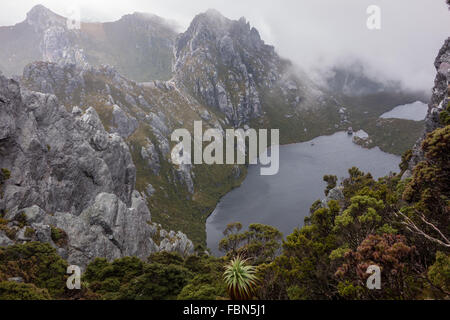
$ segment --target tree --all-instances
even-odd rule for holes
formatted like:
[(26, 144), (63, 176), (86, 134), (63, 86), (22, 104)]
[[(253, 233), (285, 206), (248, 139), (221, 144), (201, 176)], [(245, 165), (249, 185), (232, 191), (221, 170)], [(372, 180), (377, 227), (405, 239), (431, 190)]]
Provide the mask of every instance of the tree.
[(272, 261), (279, 252), (281, 245), (282, 233), (274, 227), (261, 224), (253, 224), (249, 225), (248, 230), (244, 232), (238, 233), (242, 228), (242, 224), (238, 222), (229, 224), (224, 232), (225, 238), (221, 240), (219, 246), (220, 250), (226, 252), (227, 256), (232, 257), (239, 255), (251, 260), (255, 264), (259, 264)]
[(239, 233), (242, 228), (242, 224), (239, 222), (235, 222), (227, 225), (225, 231), (224, 229), (223, 234), (225, 237), (219, 243), (219, 250), (226, 253), (232, 253), (233, 255), (236, 253), (239, 246), (242, 240), (242, 236)]
[(384, 208), (384, 204), (382, 200), (378, 200), (374, 197), (358, 195), (351, 198), (351, 203), (343, 213), (335, 217), (335, 231), (339, 233), (341, 237), (343, 237), (345, 242), (355, 249), (369, 234), (374, 233), (378, 228), (382, 226), (382, 211)]
[(158, 263), (153, 263), (144, 266), (143, 274), (135, 278), (120, 288), (119, 293), (119, 299), (134, 300), (175, 300), (192, 276), (188, 270), (181, 266), (171, 264), (167, 265), (163, 265)]
[(192, 277), (192, 273), (188, 269), (183, 266), (184, 260), (180, 257), (170, 253), (157, 253), (152, 255), (149, 259), (152, 263), (146, 263), (135, 257), (126, 257), (110, 262), (103, 258), (97, 258), (87, 266), (83, 279), (88, 283), (93, 292), (101, 295), (103, 299), (124, 299), (129, 300), (140, 299), (154, 300), (171, 299), (175, 299), (177, 296)]
[(413, 175), (411, 180), (406, 187), (403, 193), (403, 199), (411, 205), (405, 208), (397, 213), (403, 218), (403, 223), (409, 231), (427, 240), (440, 247), (450, 248), (450, 233), (449, 235), (450, 216), (450, 125), (436, 130), (429, 134), (422, 144), (422, 148), (425, 157), (413, 170)]
[(46, 289), (38, 289), (34, 284), (18, 283), (9, 281), (0, 282), (0, 300), (50, 300), (51, 296)]
[(261, 224), (251, 224), (248, 231), (243, 234), (242, 238), (244, 242), (244, 246), (240, 250), (241, 253), (246, 255), (247, 258), (252, 260), (254, 264), (259, 264), (272, 261), (277, 255), (281, 246), (282, 233), (274, 227)]
[(204, 274), (200, 274), (194, 277), (181, 291), (177, 298), (177, 299), (182, 300), (216, 300), (218, 297), (223, 299), (227, 297), (227, 293), (225, 285), (221, 279), (220, 275), (216, 275), (215, 273), (206, 273)]

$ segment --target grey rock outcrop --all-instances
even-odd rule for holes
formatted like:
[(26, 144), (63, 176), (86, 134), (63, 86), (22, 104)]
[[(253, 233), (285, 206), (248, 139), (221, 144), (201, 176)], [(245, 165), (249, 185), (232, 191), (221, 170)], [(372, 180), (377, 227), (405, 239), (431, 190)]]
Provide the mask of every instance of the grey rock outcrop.
[(118, 106), (116, 105), (113, 106), (113, 111), (114, 123), (116, 126), (116, 130), (118, 134), (124, 138), (128, 138), (130, 135), (134, 133), (138, 126), (138, 122), (135, 117), (129, 116)]
[[(9, 245), (16, 242), (37, 241), (47, 242), (58, 248), (58, 252), (71, 263), (84, 266), (95, 257), (113, 259), (125, 256), (134, 256), (145, 258), (153, 252), (166, 249), (186, 254), (191, 253), (192, 242), (180, 233), (181, 245), (159, 247), (152, 239), (158, 229), (151, 221), (151, 216), (145, 201), (138, 192), (134, 191), (136, 171), (127, 145), (119, 135), (106, 132), (97, 113), (92, 107), (83, 112), (77, 109), (70, 113), (60, 106), (56, 96), (21, 89), (17, 82), (0, 76), (0, 168), (8, 169), (11, 173), (9, 179), (2, 182), (2, 196), (0, 200), (0, 209), (11, 223), (7, 225), (15, 230), (15, 238), (0, 231), (0, 245)], [(52, 240), (52, 228), (59, 228), (67, 234), (67, 243), (61, 246)], [(26, 227), (22, 227), (15, 222), (23, 214), (26, 218)]]
[(450, 102), (449, 93), (450, 95), (450, 38), (448, 38), (440, 50), (434, 64), (437, 72), (430, 102), (428, 108), (428, 112), (425, 121), (425, 131), (423, 137), (417, 141), (412, 150), (412, 156), (409, 165), (409, 169), (405, 173), (404, 177), (410, 176), (412, 170), (415, 165), (424, 159), (423, 151), (421, 145), (427, 134), (442, 126), (439, 119), (439, 114), (447, 107)]
[[(308, 79), (304, 73), (300, 72), (287, 60), (282, 59), (275, 51), (274, 47), (264, 43), (258, 31), (247, 22), (245, 18), (234, 20), (227, 19), (215, 10), (209, 10), (194, 18), (187, 31), (178, 36), (175, 46), (174, 80), (180, 88), (183, 88), (197, 99), (210, 108), (218, 110), (224, 115), (227, 123), (235, 127), (239, 127), (249, 123), (253, 119), (258, 119), (264, 116), (266, 108), (277, 108), (279, 104), (283, 104), (298, 111), (304, 108), (316, 105), (323, 93)], [(273, 101), (277, 101), (275, 106)]]
[[(178, 37), (175, 49), (176, 59), (174, 67), (177, 81), (190, 89), (191, 93), (209, 106), (220, 110), (233, 125), (238, 126), (262, 115), (262, 109), (258, 89), (258, 82), (270, 84), (279, 79), (277, 61), (277, 57), (273, 47), (264, 44), (255, 28), (250, 28), (249, 24), (243, 18), (238, 21), (229, 20), (216, 11), (211, 10), (195, 17), (187, 31)], [(223, 71), (219, 66), (224, 66), (227, 71)]]
[(47, 224), (55, 226), (65, 231), (69, 238), (66, 254), (69, 263), (75, 263), (83, 266), (96, 257), (104, 257), (111, 260), (126, 256), (136, 256), (143, 259), (147, 258), (151, 253), (159, 251), (152, 239), (157, 229), (151, 223), (151, 215), (144, 201), (137, 192), (133, 192), (132, 207), (128, 207), (116, 195), (105, 193), (98, 194), (93, 204), (76, 217), (63, 213), (58, 212), (51, 216), (46, 216), (45, 220)]
[[(25, 68), (21, 82), (29, 89), (46, 93), (55, 94), (62, 103), (72, 107), (72, 116), (81, 116), (83, 112), (79, 105), (87, 109), (85, 113), (90, 113), (89, 103), (96, 105), (102, 115), (103, 122), (107, 125), (109, 133), (114, 133), (125, 139), (130, 138), (141, 126), (150, 128), (154, 137), (152, 142), (147, 136), (140, 141), (139, 154), (154, 175), (159, 175), (162, 161), (170, 161), (170, 147), (169, 138), (173, 130), (173, 122), (180, 124), (180, 119), (176, 122), (171, 119), (172, 114), (166, 114), (161, 110), (154, 110), (146, 100), (144, 94), (149, 100), (149, 95), (144, 86), (139, 85), (125, 78), (109, 65), (98, 68), (81, 69), (73, 64), (62, 66), (54, 63), (44, 62), (36, 62), (29, 65)], [(174, 173), (180, 182), (181, 180), (189, 192), (193, 194), (192, 166), (180, 168), (176, 167)], [(186, 99), (186, 95), (174, 88), (172, 84), (164, 83), (164, 89), (154, 88), (153, 94), (165, 95), (168, 91), (176, 97), (178, 102), (180, 98)], [(97, 147), (101, 148), (102, 139), (100, 134), (94, 141)], [(205, 109), (201, 112), (208, 114), (211, 122), (216, 121)], [(197, 113), (197, 109), (193, 108), (193, 112)], [(89, 85), (92, 81), (96, 85)]]
[(75, 64), (66, 64), (62, 65), (54, 63), (40, 62), (27, 64), (23, 71), (23, 79), (25, 80), (27, 87), (31, 90), (61, 96), (67, 101), (78, 99), (83, 94), (83, 90), (85, 83), (82, 70), (78, 68)]
[(333, 200), (341, 202), (345, 200), (344, 194), (343, 193), (344, 187), (341, 185), (340, 185), (333, 188), (330, 190), (329, 190), (328, 194), (325, 198), (321, 200), (321, 206), (325, 208), (329, 207), (328, 206), (328, 202)]
[(141, 148), (141, 155), (144, 160), (146, 160), (148, 167), (150, 168), (154, 175), (158, 175), (160, 171), (161, 164), (160, 163), (159, 155), (154, 144), (148, 139), (147, 140), (147, 145)]
[(25, 280), (21, 277), (13, 277), (9, 278), (6, 280), (18, 283), (23, 283), (24, 281)]
[(48, 61), (60, 64), (75, 64), (82, 68), (104, 64), (113, 65), (129, 77), (138, 81), (148, 81), (152, 79), (170, 79), (171, 73), (173, 44), (177, 33), (172, 24), (157, 16), (148, 14), (136, 13), (124, 16), (118, 21), (103, 23), (80, 22), (80, 13), (73, 10), (68, 18), (59, 15), (41, 5), (36, 5), (28, 12), (25, 20), (13, 26), (1, 27), (0, 40), (2, 47), (0, 54), (0, 61), (9, 61), (0, 65), (8, 76), (21, 73), (26, 64), (36, 61)]
[(154, 195), (156, 191), (154, 187), (150, 184), (149, 183), (146, 187), (145, 192), (145, 196), (148, 197), (152, 197)]
[(338, 186), (330, 190), (329, 191), (326, 200), (327, 202), (332, 200), (341, 201), (345, 200), (345, 198), (343, 192), (344, 188), (342, 186)]
[(3, 154), (1, 161), (1, 168), (11, 168), (11, 177), (4, 186), (4, 195), (0, 203), (2, 209), (17, 207), (24, 208), (37, 205), (48, 212), (62, 211), (78, 214), (95, 199), (96, 194), (103, 192), (114, 193), (127, 204), (131, 204), (131, 196), (135, 181), (135, 168), (128, 150), (128, 147), (119, 136), (108, 134), (104, 129), (94, 109), (90, 108), (82, 116), (74, 117), (61, 106), (55, 96), (25, 90), (21, 91), (19, 85), (12, 80), (0, 77), (0, 95), (5, 97), (1, 107), (2, 118), (0, 144)]
[(0, 247), (8, 246), (14, 244), (14, 242), (10, 239), (9, 238), (3, 231), (0, 231)]
[(178, 252), (183, 256), (187, 255), (193, 251), (194, 249), (192, 242), (186, 237), (186, 235), (180, 232), (175, 233), (174, 231), (167, 232), (166, 230), (160, 230), (160, 236), (162, 239), (159, 246), (159, 251)]
[(68, 28), (68, 19), (58, 15), (41, 5), (37, 5), (30, 10), (27, 14), (26, 24), (30, 25), (34, 30), (40, 39), (40, 51), (42, 56), (42, 60), (53, 62), (64, 65), (65, 64), (76, 64), (81, 67), (87, 67), (88, 65), (86, 58), (82, 49), (79, 48), (75, 41), (75, 31)]

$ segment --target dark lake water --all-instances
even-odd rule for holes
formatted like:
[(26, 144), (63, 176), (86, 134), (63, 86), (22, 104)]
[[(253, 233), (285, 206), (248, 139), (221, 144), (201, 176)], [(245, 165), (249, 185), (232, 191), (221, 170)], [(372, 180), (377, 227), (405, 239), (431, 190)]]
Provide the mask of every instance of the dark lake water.
[(339, 132), (329, 136), (322, 136), (308, 142), (280, 146), (280, 169), (278, 174), (273, 176), (261, 176), (259, 165), (249, 166), (248, 175), (242, 185), (224, 196), (208, 219), (206, 225), (208, 246), (214, 254), (218, 254), (218, 244), (223, 235), (222, 233), (228, 223), (239, 221), (246, 227), (251, 223), (260, 223), (275, 226), (286, 236), (291, 233), (295, 227), (301, 227), (305, 216), (309, 215), (309, 208), (314, 201), (324, 198), (324, 190), (327, 184), (321, 180), (325, 174), (336, 174), (340, 179), (347, 176), (348, 169), (355, 165), (365, 172), (370, 172), (375, 177), (380, 177), (399, 170), (400, 157), (383, 152), (377, 148), (369, 150), (352, 143), (352, 137), (345, 132)]

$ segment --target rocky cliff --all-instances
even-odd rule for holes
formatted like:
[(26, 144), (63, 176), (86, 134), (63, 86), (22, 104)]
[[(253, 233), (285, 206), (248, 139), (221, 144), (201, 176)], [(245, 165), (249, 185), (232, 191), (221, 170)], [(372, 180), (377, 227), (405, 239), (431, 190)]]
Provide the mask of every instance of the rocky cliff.
[(233, 166), (219, 166), (212, 168), (184, 165), (178, 166), (171, 163), (170, 151), (174, 144), (169, 137), (176, 128), (182, 127), (192, 131), (194, 121), (202, 120), (204, 129), (213, 128), (223, 129), (225, 124), (223, 120), (198, 103), (195, 99), (177, 87), (175, 83), (158, 81), (139, 83), (127, 79), (111, 66), (91, 67), (80, 67), (74, 64), (63, 65), (47, 62), (35, 62), (26, 66), (20, 80), (23, 86), (31, 90), (55, 95), (68, 111), (77, 110), (85, 113), (90, 107), (96, 111), (101, 122), (107, 132), (121, 137), (130, 149), (132, 160), (136, 167), (136, 188), (141, 192), (152, 211), (153, 217), (166, 227), (185, 231), (198, 242), (202, 242), (204, 231), (203, 219), (220, 195), (229, 190), (228, 184), (237, 185), (240, 179), (234, 179)]
[[(193, 245), (184, 235), (159, 231), (160, 227), (151, 223), (151, 215), (141, 194), (135, 190), (136, 171), (128, 146), (117, 133), (107, 133), (93, 107), (83, 111), (75, 107), (69, 114), (54, 95), (35, 92), (21, 88), (17, 82), (0, 77), (0, 166), (2, 170), (0, 207), (3, 217), (7, 222), (0, 231), (0, 245), (7, 245), (11, 243), (36, 240), (48, 242), (57, 247), (61, 255), (69, 261), (83, 266), (95, 257), (104, 257), (112, 259), (124, 256), (137, 256), (143, 258), (158, 250), (174, 250), (186, 255), (192, 251)], [(158, 243), (153, 240), (156, 236)]]
[(428, 112), (425, 121), (425, 131), (422, 138), (420, 138), (412, 149), (411, 158), (409, 162), (409, 169), (405, 176), (409, 176), (413, 167), (423, 160), (424, 156), (421, 146), (425, 136), (438, 128), (444, 126), (440, 120), (440, 113), (447, 109), (450, 103), (449, 93), (450, 95), (450, 38), (448, 38), (440, 50), (435, 60), (434, 65), (437, 72), (430, 102), (428, 108)]
[[(5, 158), (3, 168), (12, 171), (10, 179), (6, 181), (4, 210), (18, 206), (18, 210), (35, 205), (47, 214), (68, 213), (77, 218), (92, 214), (89, 207), (102, 208), (106, 198), (99, 194), (114, 195), (120, 203), (111, 212), (134, 218), (130, 210), (138, 197), (134, 190), (138, 191), (152, 214), (152, 220), (171, 230), (183, 230), (197, 245), (206, 243), (205, 221), (221, 197), (243, 181), (246, 171), (246, 166), (173, 165), (170, 158), (171, 142), (170, 135), (176, 128), (185, 128), (192, 132), (194, 121), (203, 120), (203, 129), (244, 127), (280, 129), (280, 143), (294, 143), (342, 130), (356, 123), (356, 118), (365, 118), (366, 100), (356, 102), (352, 117), (350, 105), (342, 114), (343, 104), (326, 90), (320, 88), (287, 60), (280, 57), (272, 46), (265, 44), (258, 32), (244, 19), (230, 20), (213, 10), (197, 15), (187, 30), (178, 36), (171, 25), (159, 17), (138, 13), (124, 16), (119, 21), (107, 23), (82, 23), (80, 29), (68, 29), (67, 19), (37, 5), (29, 12), (25, 21), (11, 27), (0, 27), (0, 68), (20, 82), (21, 91), (20, 98), (24, 106), (36, 105), (36, 124), (52, 123), (51, 127), (38, 127), (36, 134), (40, 139), (32, 158), (21, 154), (16, 141), (5, 147), (6, 153), (16, 150)], [(377, 118), (382, 112), (377, 105), (368, 105), (367, 109)], [(23, 131), (36, 125), (30, 120), (17, 126)], [(5, 112), (5, 124), (19, 120)], [(21, 122), (34, 109), (25, 106)], [(76, 231), (88, 226), (77, 222)], [(81, 143), (72, 142), (74, 133)], [(76, 190), (88, 191), (77, 195)], [(402, 99), (396, 99), (395, 103), (403, 103)], [(55, 189), (55, 182), (63, 186)], [(65, 228), (70, 228), (58, 218)], [(85, 152), (90, 147), (94, 152)], [(30, 165), (36, 160), (37, 166)]]
[(240, 126), (247, 124), (253, 119), (263, 117), (265, 107), (276, 107), (264, 104), (262, 91), (276, 91), (282, 101), (295, 109), (304, 102), (311, 102), (320, 96), (320, 92), (316, 91), (306, 78), (302, 81), (291, 73), (293, 67), (289, 61), (280, 58), (275, 51), (274, 47), (264, 43), (260, 36), (258, 31), (254, 28), (243, 18), (236, 21), (228, 19), (215, 10), (210, 10), (195, 17), (186, 32), (178, 36), (175, 47), (176, 60), (174, 65), (175, 79), (200, 101), (208, 106), (217, 110), (224, 114), (231, 125)]

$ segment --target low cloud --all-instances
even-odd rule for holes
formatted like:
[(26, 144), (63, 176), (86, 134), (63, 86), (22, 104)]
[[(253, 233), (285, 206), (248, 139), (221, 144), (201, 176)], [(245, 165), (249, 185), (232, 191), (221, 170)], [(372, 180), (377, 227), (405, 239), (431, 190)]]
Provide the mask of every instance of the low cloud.
[[(444, 0), (341, 0), (312, 0), (308, 1), (290, 0), (277, 1), (269, 0), (250, 0), (235, 2), (220, 0), (140, 0), (118, 1), (105, 0), (95, 1), (87, 0), (69, 1), (47, 0), (40, 1), (26, 0), (0, 3), (0, 25), (10, 25), (24, 20), (27, 11), (34, 5), (40, 3), (63, 16), (69, 6), (78, 5), (81, 9), (84, 20), (91, 21), (110, 21), (119, 19), (122, 15), (136, 11), (153, 13), (177, 21), (181, 31), (187, 27), (194, 16), (210, 8), (215, 8), (229, 18), (237, 19), (243, 16), (260, 31), (261, 35), (266, 42), (275, 46), (280, 55), (290, 59), (307, 71), (326, 68), (338, 64), (348, 64), (357, 59), (364, 63), (369, 74), (381, 79), (399, 80), (407, 87), (415, 89), (431, 90), (435, 73), (433, 62), (450, 29), (450, 14)], [(367, 15), (366, 10), (369, 5), (378, 5), (381, 9), (381, 30), (368, 30), (366, 26)]]

